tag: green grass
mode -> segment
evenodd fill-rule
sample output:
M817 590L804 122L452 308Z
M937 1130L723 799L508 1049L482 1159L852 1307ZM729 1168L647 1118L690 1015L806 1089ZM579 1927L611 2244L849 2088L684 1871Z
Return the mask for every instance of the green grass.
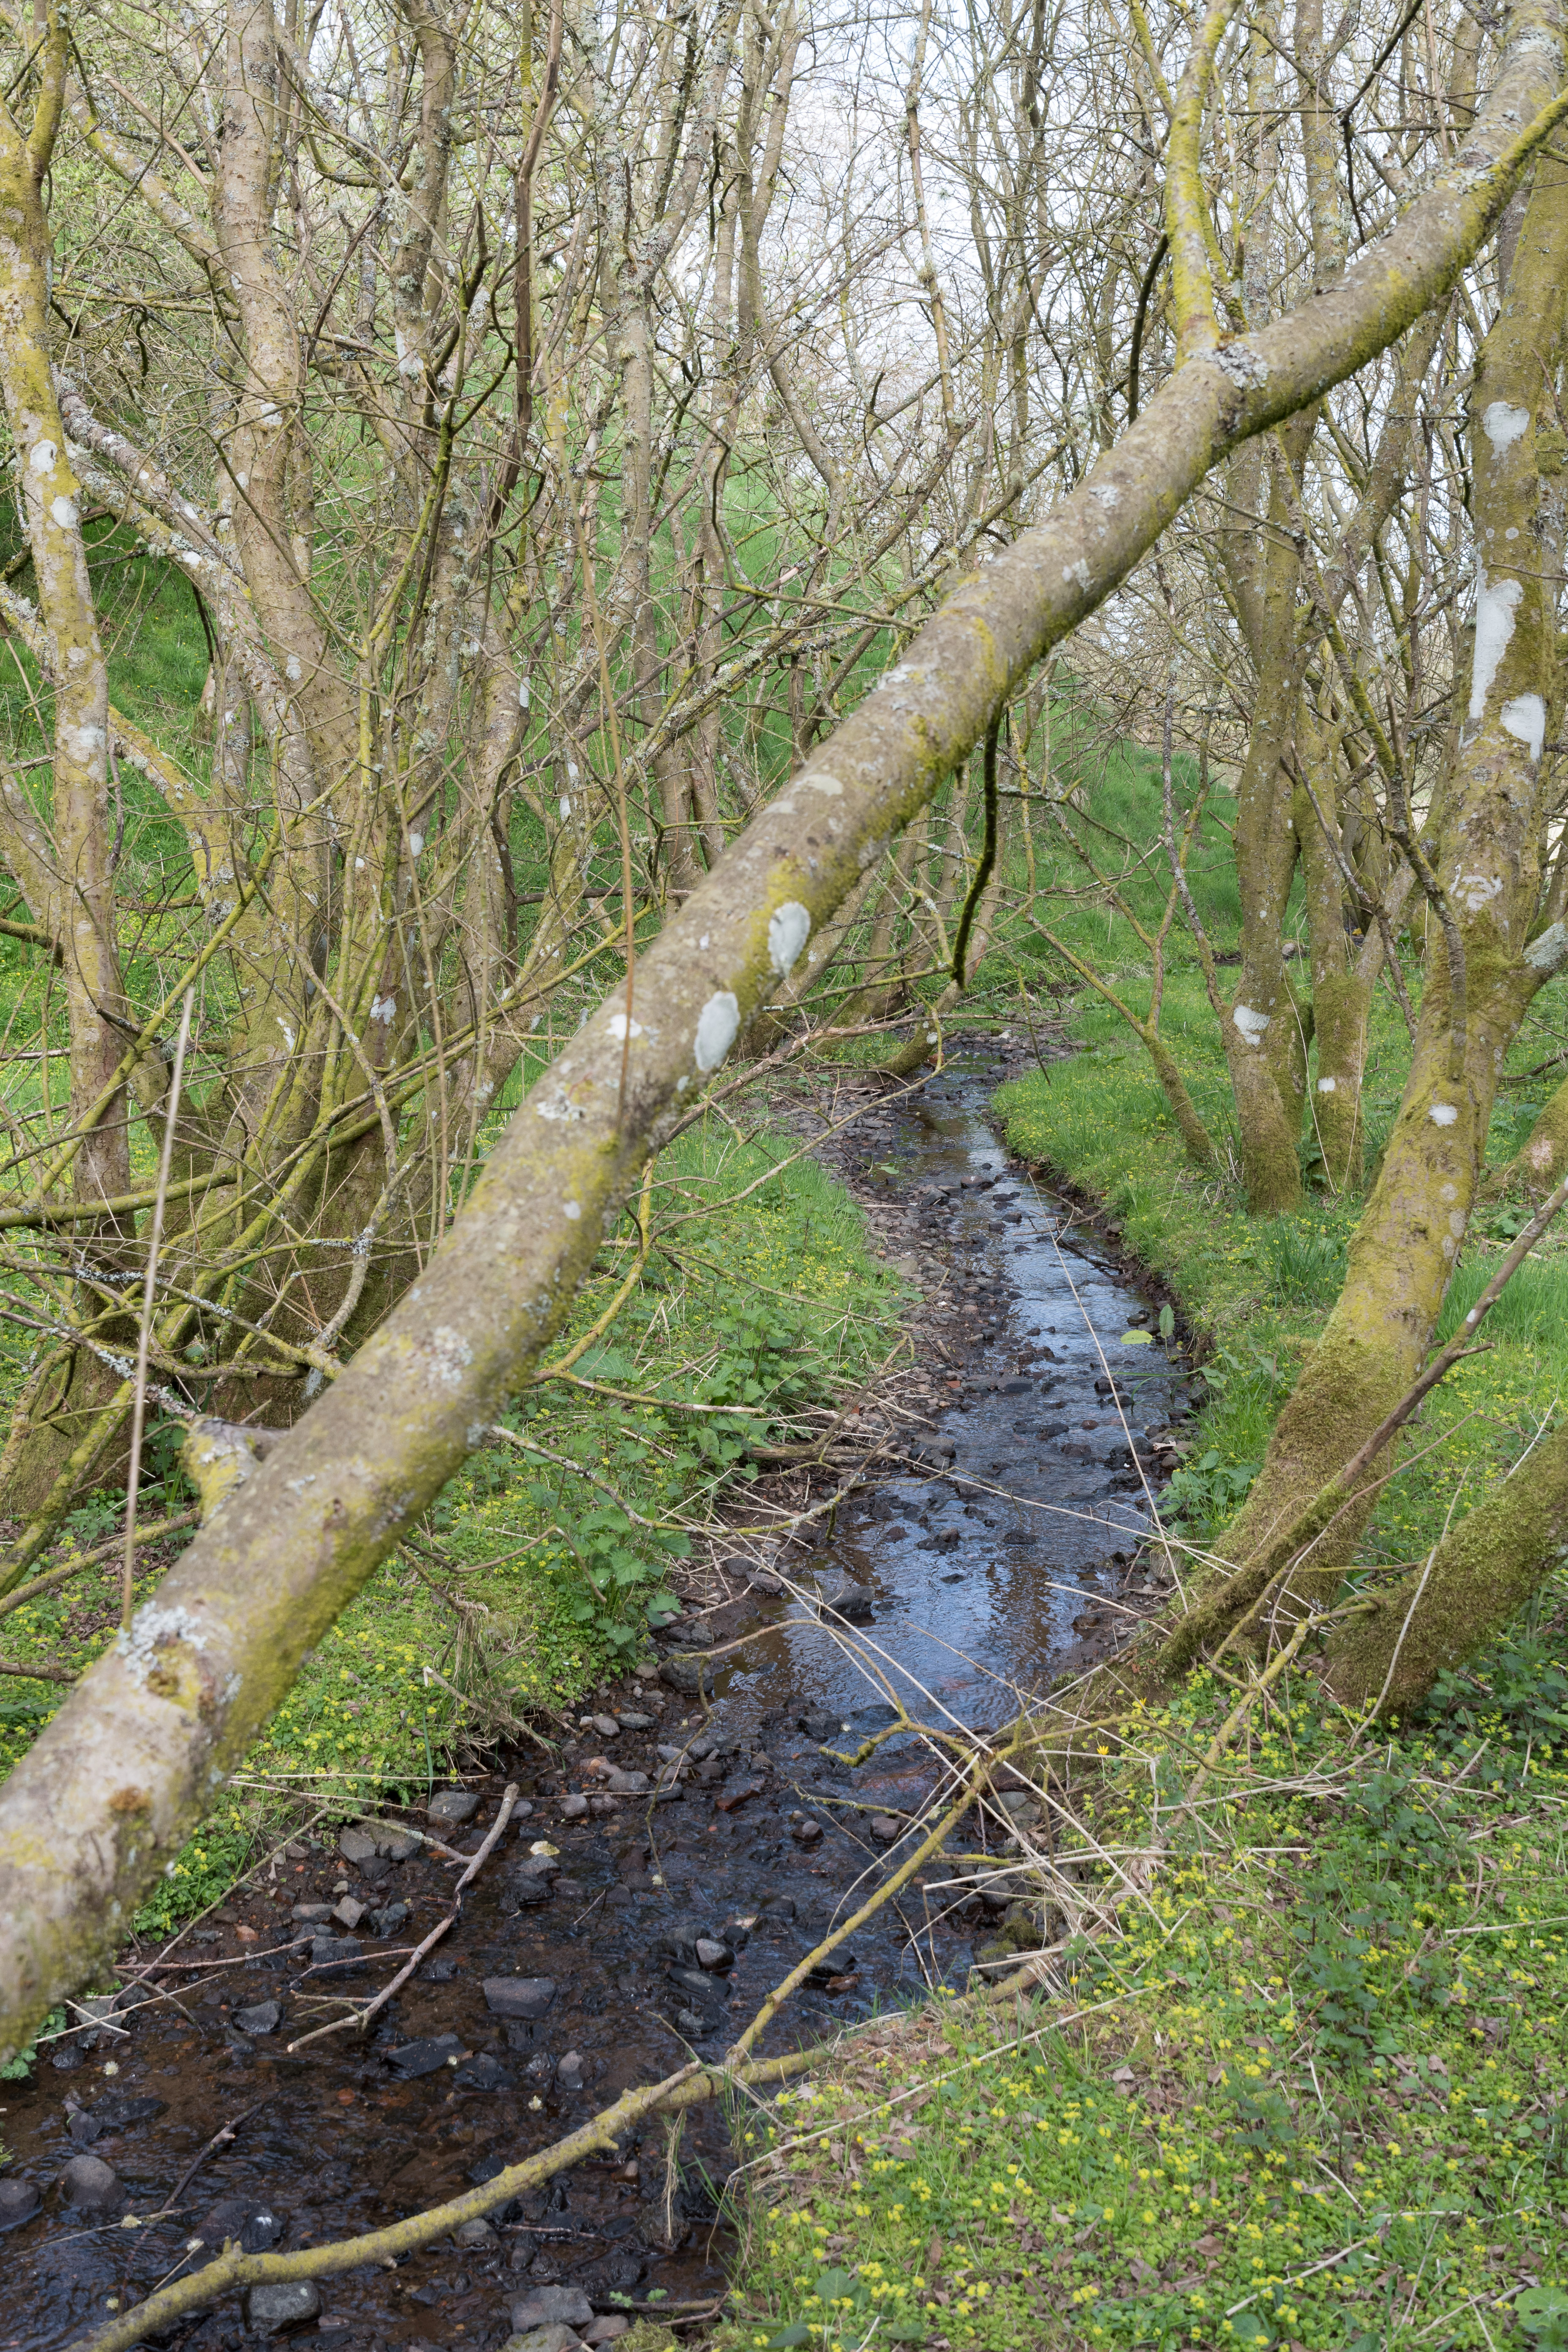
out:
M1147 1850L1155 1831L1146 1790L1158 1773L1170 1845L1145 1896L1121 1901L1117 1928L1068 1948L1047 1995L991 2013L968 2002L853 2037L820 2084L777 2103L771 2137L757 2134L740 2319L721 2335L726 2352L785 2344L854 2347L922 2341L984 2352L1256 2345L1323 2352L1562 2343L1551 2315L1568 2315L1567 2127L1557 2104L1568 2010L1561 1732L1521 1760L1568 1684L1552 1657L1562 1621L1515 1660L1511 1698L1480 1718L1513 1759L1489 1790L1465 1773L1479 1725L1455 1718L1385 1749L1348 1754L1343 1724L1320 1716L1305 1685L1285 1695L1186 1822L1169 1816L1188 1764L1233 1696L1197 1679L1170 1715L1148 1717L1112 1787L1124 1848ZM1114 1905L1111 1874L1082 1846L1078 1868Z
M1258 1707L1188 1814L1181 1800L1237 1692L1202 1675L1136 1727L1095 1801L1092 1836L1058 1836L1057 1861L1099 1896L1110 1921L1060 1952L1050 1990L1000 2015L973 2002L942 2004L846 2041L810 2090L779 2102L752 2138L735 2316L721 2336L724 2352L922 2341L963 2352L1265 2345L1311 2352L1568 2346L1568 2116L1558 2104L1568 2042L1568 1906L1562 1891L1568 1803L1568 1570L1499 1642L1440 1685L1421 1718L1373 1743L1300 1676ZM1295 1216L1249 1220L1233 1175L1202 1180L1188 1164L1140 1046L1098 999L1072 1004L1078 1053L997 1097L1009 1143L1106 1204L1127 1245L1164 1280L1202 1346L1203 1399L1171 1499L1177 1531L1204 1546L1236 1507L1339 1286L1360 1202L1314 1191ZM1424 1409L1419 1470L1392 1482L1359 1554L1368 1566L1415 1559L1521 1454L1568 1394L1568 1248L1554 1238L1526 1263L1486 1327L1491 1350L1461 1366ZM1212 1014L1192 968L1177 965L1168 991L1166 1031L1211 1132L1230 1133L1228 1083ZM1404 1024L1380 993L1367 1065L1369 1159L1388 1133L1408 1064ZM1520 1222L1508 1203L1479 1215L1452 1284L1438 1336L1457 1328ZM1144 1004L1149 977L1102 911L1100 965ZM1506 1093L1491 1130L1494 1163L1514 1150L1542 1096ZM1016 1906L992 1954L1034 1948L1058 1933L1035 1905ZM1547 991L1511 1061L1528 1068L1562 1025L1561 991ZM1123 1863L1160 1853L1130 1894Z

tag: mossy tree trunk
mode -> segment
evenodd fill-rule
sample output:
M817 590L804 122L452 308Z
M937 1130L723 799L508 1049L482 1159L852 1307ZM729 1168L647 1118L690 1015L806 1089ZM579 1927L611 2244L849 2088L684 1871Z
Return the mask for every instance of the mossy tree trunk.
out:
M1568 273L1568 173L1553 162L1539 167L1499 316L1484 344L1472 398L1479 620L1466 718L1429 831L1429 863L1443 919L1435 921L1411 1069L1381 1168L1351 1248L1344 1288L1274 1433L1259 1479L1224 1541L1224 1556L1241 1565L1292 1523L1404 1392L1428 1343L1475 1201L1499 1072L1530 1001L1564 956L1562 926L1540 932L1550 803L1541 758L1559 698L1554 603L1564 531L1552 427L1564 336L1562 289ZM1340 1521L1331 1549L1294 1580L1298 1596L1319 1601L1331 1593L1361 1525L1353 1512Z

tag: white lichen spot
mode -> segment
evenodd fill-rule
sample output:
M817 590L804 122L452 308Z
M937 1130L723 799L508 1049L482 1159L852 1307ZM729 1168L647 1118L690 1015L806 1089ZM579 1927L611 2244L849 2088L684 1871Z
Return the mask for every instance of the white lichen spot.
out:
M826 797L842 797L844 789L840 781L830 773L824 772L813 772L797 779L795 789L810 789Z
M354 862L355 870L360 871L364 870L365 861L363 856L356 856Z
M559 801L559 817L563 822L569 820L572 813L572 804L569 795L562 794Z
M1526 745L1532 763L1539 761L1543 748L1546 720L1546 707L1543 698L1536 693L1528 693L1511 698L1502 706L1499 716L1505 731Z
M390 1023L395 1012L395 997L389 993L384 999L378 995L374 998L369 1016L372 1023L384 1022Z
M1334 1076L1330 1076L1319 1078L1318 1090L1321 1095L1331 1095L1337 1091L1337 1081Z
M706 952L710 945L710 934L704 932L700 937L699 942L700 951Z
M683 1074L676 1079L676 1090L678 1094L683 1093L689 1088L689 1079L688 1076Z
M409 853L412 857L416 858L421 855L425 845L424 836L420 831L412 831L408 837Z
M526 710L530 708L531 691L531 682L526 677L520 680L518 688L518 702L521 709Z
M1449 1213L1448 1224L1450 1233L1458 1239L1461 1238L1466 1231L1467 1220L1465 1215L1461 1211L1455 1209Z
M1120 499L1120 491L1117 486L1110 482L1102 483L1094 482L1089 485L1089 494L1109 509L1118 506Z
M1439 1102L1430 1106L1428 1116L1431 1121L1441 1128L1447 1128L1456 1124L1459 1116L1458 1108L1451 1104Z
M616 1012L610 1016L608 1024L609 1035L617 1042L624 1042L629 1034L634 1039L644 1034L642 1024L634 1019L628 1024L625 1012Z
M1500 878L1479 874L1461 874L1458 877L1457 893L1468 912L1477 913L1501 892L1503 886Z
M56 496L51 503L50 511L56 524L62 530L75 529L79 520L79 511L73 499L66 495Z
M737 1033L739 1023L739 1002L731 991L719 991L710 997L699 1016L694 1043L694 1056L698 1068L705 1072L717 1067L726 1056Z
M1087 593L1091 584L1089 571L1086 561L1080 558L1071 565L1063 568L1063 580L1065 583L1074 583Z
M58 454L57 445L47 438L40 438L33 446L28 458L29 471L37 478L43 478L52 472Z
M582 1209L580 1203L574 1201L568 1200L563 1205L563 1213L568 1222L575 1223L582 1217Z
M1529 410L1522 406L1514 406L1503 401L1494 401L1482 412L1482 425L1495 455L1500 457L1510 446L1522 437L1531 421Z
M447 1327L438 1327L431 1333L426 1351L432 1377L443 1386L453 1391L462 1388L465 1370L473 1361L473 1350L461 1333Z
M1257 1048L1270 1022L1270 1017L1255 1008L1239 1003L1233 1008L1232 1018L1234 1025L1248 1045Z
M799 901L788 901L780 905L770 918L767 937L770 960L773 970L781 978L786 975L799 956L810 935L811 920L808 909Z
M132 1680L144 1686L153 1668L158 1649L181 1643L198 1652L205 1648L205 1636L200 1623L183 1604L168 1606L151 1601L135 1612L129 1631L121 1631L115 1647Z
M277 1025L280 1028L289 1049L293 1049L296 1044L296 1034L292 1028L279 1015L275 1015Z
M1524 594L1521 581L1511 578L1489 583L1484 565L1478 561L1473 669L1468 714L1471 719L1479 719L1484 714L1486 701L1514 627L1514 614Z
M297 655L289 655L285 665L285 675L289 683L298 683L301 681L303 673L301 665Z
M1439 1190L1439 1201L1446 1205L1452 1203L1457 1198L1457 1187L1451 1182L1445 1182Z

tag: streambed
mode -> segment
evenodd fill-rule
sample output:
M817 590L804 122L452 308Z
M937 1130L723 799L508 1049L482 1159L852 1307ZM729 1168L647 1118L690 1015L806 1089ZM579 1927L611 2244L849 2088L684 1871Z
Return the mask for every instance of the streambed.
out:
M903 1457L836 1511L814 1549L795 1545L703 1630L748 1638L704 1670L711 1707L689 1693L702 1646L672 1641L664 1673L602 1694L556 1761L533 1748L509 1758L413 1826L477 1848L510 1780L521 1803L447 1937L362 2041L344 2032L288 2054L287 2042L331 2017L334 1983L362 1995L381 1986L448 1906L454 1869L411 1838L368 1834L294 1844L179 1945L178 1960L113 2015L49 2046L29 2083L0 2084L0 2134L16 2159L0 2179L0 2352L55 2352L237 2235L251 2250L288 2250L375 2228L461 2192L695 2052L716 2057L780 1976L827 1936L900 1853L934 1779L928 1750L905 1734L854 1771L826 1754L892 1721L894 1695L920 1719L991 1727L1071 1666L1097 1657L1161 1594L1133 1566L1169 1457L1158 1441L1186 1402L1181 1364L1154 1336L1155 1307L1071 1210L1007 1162L984 1110L999 1058L978 1048L853 1131L858 1188L878 1192L877 1221L947 1316L935 1425L911 1426ZM694 2315L721 2295L729 2240L713 2197L732 2160L721 2116L700 2109L686 2125L679 2175L668 2175L660 2125L479 2228L396 2265L324 2281L290 2337L363 2352L495 2346L553 2309L591 2341L610 2341L639 2309ZM763 2051L799 2045L887 2002L966 1979L991 1910L933 1869L828 1961L770 2030ZM234 2303L180 2323L162 2342L213 2352L260 2340ZM234 2134L186 2173L226 2122ZM657 1793L679 1758L679 1795ZM837 1599L831 1625L813 1594Z

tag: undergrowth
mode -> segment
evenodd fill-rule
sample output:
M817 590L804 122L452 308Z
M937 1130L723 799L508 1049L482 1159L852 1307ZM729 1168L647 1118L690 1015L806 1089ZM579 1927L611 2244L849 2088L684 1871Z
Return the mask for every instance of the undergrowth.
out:
M517 1442L480 1448L443 1492L416 1535L379 1570L315 1650L216 1814L182 1855L138 1924L155 1932L216 1898L242 1869L256 1836L310 1810L358 1811L374 1796L421 1799L460 1747L482 1743L524 1715L559 1712L598 1678L645 1649L649 1622L679 1608L668 1583L697 1532L755 1475L750 1448L786 1434L866 1377L896 1343L903 1287L871 1255L861 1217L845 1191L809 1159L790 1160L766 1141L742 1142L718 1119L689 1131L659 1161L648 1207L654 1248L622 1312L565 1373L527 1388L503 1420ZM13 1613L5 1623L6 1656L75 1671L114 1640L119 1622L118 1564L110 1562ZM0 1688L0 1772L10 1767L65 1700L65 1685L8 1679ZM638 1235L629 1216L602 1258L552 1357L561 1362L602 1318L635 1261ZM124 1499L107 1494L78 1512L48 1566L103 1540L119 1522ZM171 1444L163 1484L142 1496L143 1519L190 1502Z

